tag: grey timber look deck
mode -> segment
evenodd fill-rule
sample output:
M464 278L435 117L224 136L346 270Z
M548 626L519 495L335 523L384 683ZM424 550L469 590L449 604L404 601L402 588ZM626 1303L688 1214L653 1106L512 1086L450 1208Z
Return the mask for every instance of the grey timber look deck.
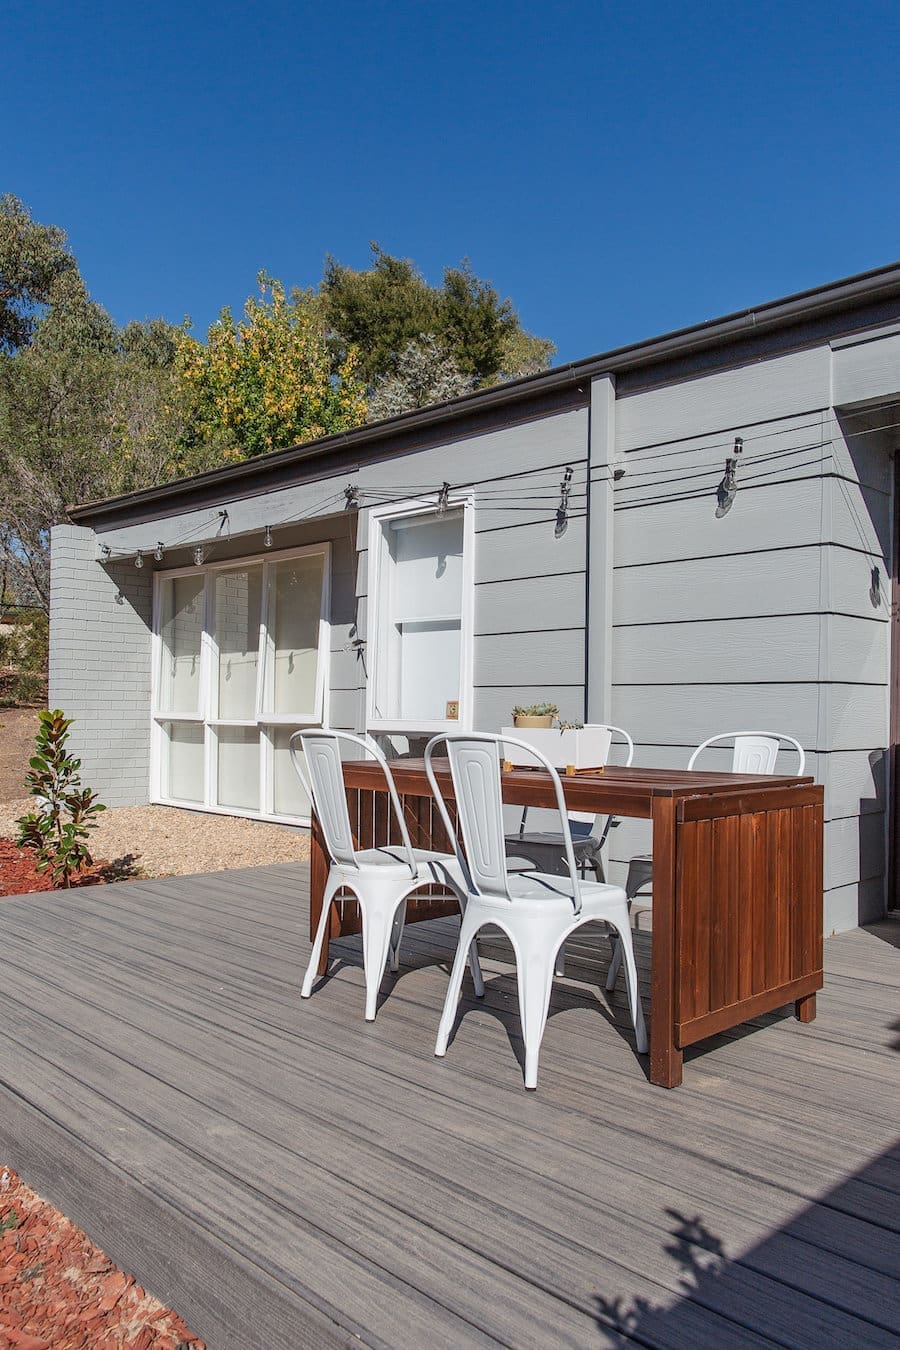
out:
M386 977L377 1021L365 1025L359 938L334 942L331 974L303 1004L297 993L307 957L307 873L299 864L135 883L0 902L0 1160L16 1168L219 1350L341 1345L410 1346L896 1346L900 1331L897 1131L900 1078L899 960L890 923L826 942L827 980L813 1025L777 1014L692 1049L681 1089L652 1088L634 1051L621 990L610 1001L601 988L609 951L600 931L574 942L551 1008L535 1095L522 1089L514 977L501 939L484 944L487 1000L476 1004L467 977L455 1039L443 1062L431 1054L457 926L447 919L408 930L400 975ZM646 977L649 937L637 935L638 957Z

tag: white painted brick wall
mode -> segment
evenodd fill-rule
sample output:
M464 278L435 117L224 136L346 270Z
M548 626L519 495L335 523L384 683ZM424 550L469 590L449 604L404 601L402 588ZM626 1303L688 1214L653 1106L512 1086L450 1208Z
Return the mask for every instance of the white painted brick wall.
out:
M146 803L149 795L149 775L152 579L150 568L140 572L130 562L103 566L97 557L97 543L91 529L62 524L52 530L51 545L50 704L74 719L70 745L81 759L83 782L98 792L106 806L122 806Z

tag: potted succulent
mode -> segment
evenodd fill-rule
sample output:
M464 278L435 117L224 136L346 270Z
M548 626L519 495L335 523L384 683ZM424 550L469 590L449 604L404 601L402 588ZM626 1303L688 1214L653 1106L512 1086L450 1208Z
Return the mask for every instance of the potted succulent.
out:
M513 708L514 727L501 728L501 737L510 737L534 746L558 769L596 768L607 764L611 741L610 729L604 725L585 725L579 721L572 722L560 720L557 706L549 703ZM533 766L535 760L527 752L507 743L504 748L505 760L512 765Z
M548 703L542 703L524 706L516 705L513 709L513 720L515 728L550 728L559 711L557 705Z

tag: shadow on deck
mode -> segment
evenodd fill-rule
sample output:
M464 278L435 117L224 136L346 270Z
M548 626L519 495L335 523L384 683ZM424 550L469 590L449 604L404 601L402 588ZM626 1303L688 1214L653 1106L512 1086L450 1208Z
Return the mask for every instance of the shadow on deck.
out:
M365 1025L359 940L334 943L331 974L302 1005L297 992L307 956L307 873L302 866L282 866L15 899L0 905L4 931L0 971L0 1157L67 1213L218 1350L364 1344L399 1346L517 1345L894 1346L900 1327L897 1290L899 1165L894 1146L900 1066L896 1043L898 954L891 944L861 930L826 943L827 979L816 1022L806 1027L776 1013L695 1050L681 1089L668 1093L649 1085L633 1044L621 989L610 1001L601 989L609 950L599 931L574 940L545 1035L538 1092L522 1089L514 977L500 938L483 947L488 998L478 1004L467 979L455 1038L445 1061L431 1054L456 931L449 920L408 929L401 973L385 979L377 1021ZM648 974L649 936L636 939L643 976Z

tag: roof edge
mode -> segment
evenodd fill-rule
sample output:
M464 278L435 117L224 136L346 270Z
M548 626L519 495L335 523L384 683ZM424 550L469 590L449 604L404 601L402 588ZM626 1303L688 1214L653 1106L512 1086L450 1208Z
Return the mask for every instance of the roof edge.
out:
M114 497L66 507L66 514L75 524L127 512L134 508L192 495L206 487L240 481L272 468L302 465L324 457L338 449L357 449L444 422L555 393L603 374L614 374L697 352L719 344L735 342L746 336L770 331L851 308L855 304L900 295L900 261L872 270L621 347L543 372L370 424L181 479Z

